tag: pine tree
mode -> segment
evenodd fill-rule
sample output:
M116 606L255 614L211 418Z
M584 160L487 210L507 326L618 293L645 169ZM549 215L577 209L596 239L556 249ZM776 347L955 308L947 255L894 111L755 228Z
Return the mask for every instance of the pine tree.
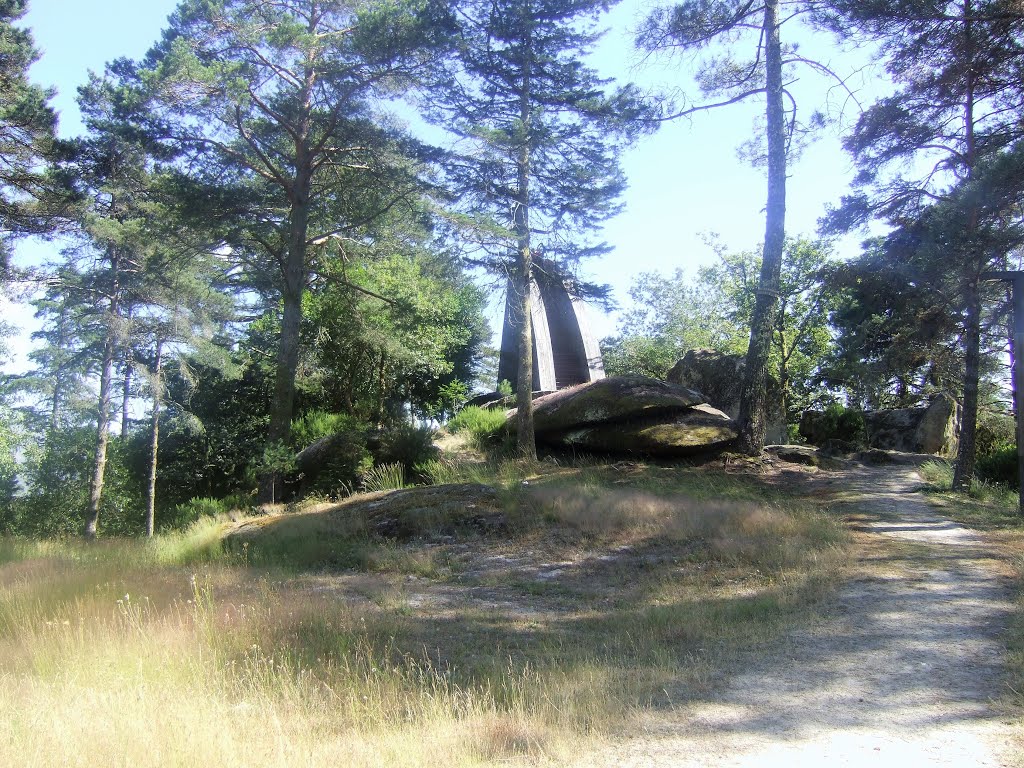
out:
M27 0L0 0L0 272L6 271L8 251L12 238L28 233L46 232L51 226L51 215L58 209L61 198L47 173L45 162L55 156L54 137L57 117L48 102L53 93L29 82L28 69L38 58L30 32L14 25L27 11Z
M851 227L876 216L910 232L929 228L939 234L924 238L928 243L945 242L942 266L956 281L964 350L962 389L963 419L954 477L954 488L967 490L973 477L982 347L982 273L993 264L999 265L1018 238L1006 227L1024 195L1023 169L1015 147L1024 139L1024 89L1020 75L1024 72L1024 14L1013 0L958 0L937 3L908 0L863 3L843 0L831 3L825 21L844 34L861 33L880 41L887 70L901 89L865 111L845 144L862 170L855 183L860 189L831 216L834 227ZM906 173L908 161L919 161L927 170L920 174ZM955 220L952 230L944 223Z
M320 271L319 261L337 253L324 245L343 241L366 242L374 238L372 226L384 213L417 198L421 191L415 145L381 116L382 104L417 73L437 31L434 8L426 2L342 2L338 0L284 0L272 3L255 0L185 0L173 15L161 43L150 52L139 68L124 67L144 93L148 127L162 149L176 158L176 166L201 192L196 204L208 216L221 216L232 257L245 265L250 285L281 306L280 335L267 450L276 450L287 442L294 408L303 298L312 276ZM273 501L276 477L266 472L260 482L260 501Z
M778 0L689 0L651 13L640 32L638 43L644 50L691 53L721 44L721 56L711 57L701 66L697 80L706 102L688 102L665 118L681 117L763 96L765 100L765 161L767 168L766 224L762 263L751 323L739 417L739 450L757 455L764 447L767 424L767 389L772 338L778 323L780 281L785 244L786 186L787 168L794 138L801 128L796 119L796 102L786 85L784 73L800 65L835 79L829 68L807 59L782 42L782 27L807 13L813 4ZM812 125L820 121L820 114L812 116Z
M626 185L618 163L623 146L651 123L634 87L614 90L582 61L600 36L594 26L607 4L596 0L467 0L458 4L459 30L451 68L430 93L426 112L462 140L449 167L448 184L457 201L456 210L467 217L479 249L470 261L506 277L514 301L512 319L516 327L519 365L517 385L518 453L527 458L536 458L531 395L533 389L531 306L531 282L539 256L557 265L558 271L571 273L578 260L608 252L608 247L591 239L594 229L619 210L618 198Z

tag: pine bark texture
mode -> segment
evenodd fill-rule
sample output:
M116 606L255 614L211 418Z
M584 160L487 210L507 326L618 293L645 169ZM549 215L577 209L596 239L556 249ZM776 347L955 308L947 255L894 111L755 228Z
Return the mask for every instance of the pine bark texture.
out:
M119 293L118 258L116 250L112 248L110 253L111 271L113 276L108 309L108 320L101 364L97 416L97 428L94 449L93 475L91 480L89 501L84 520L83 535L87 540L94 540L98 534L99 516L102 499L109 439L109 428L113 365L116 352L116 331L115 324L119 310Z
M159 435L159 427L162 403L162 343L158 339L155 349L154 375L150 435L150 448L148 481L146 499L146 537L153 537L155 529L155 507L158 461Z
M766 211L766 230L759 284L753 316L738 421L739 433L738 450L749 455L758 455L763 450L767 429L767 389L770 346L777 321L781 269L785 239L786 181L786 131L783 100L782 57L779 23L779 0L766 0L763 27L765 44L767 142L768 146L768 187Z

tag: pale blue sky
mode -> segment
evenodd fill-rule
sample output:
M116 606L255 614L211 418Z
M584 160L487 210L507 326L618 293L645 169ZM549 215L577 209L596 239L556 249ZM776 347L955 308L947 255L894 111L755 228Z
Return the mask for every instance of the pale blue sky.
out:
M691 120L672 122L631 149L623 160L630 186L625 198L626 210L606 226L605 237L616 250L588 267L588 277L611 284L621 305L628 304L627 290L637 273L652 270L668 272L680 266L690 274L716 257L700 236L713 231L732 249L754 248L763 237L765 185L763 175L737 158L736 148L750 137L760 102L698 115ZM107 61L123 56L138 58L155 42L177 0L32 0L24 23L31 28L42 57L32 70L34 81L58 88L54 103L61 115L61 134L68 135L80 129L74 98L89 69L100 72ZM852 173L849 159L840 150L836 131L827 129L790 171L787 231L792 234L812 234L826 204L839 200ZM652 1L624 0L608 17L609 32L595 61L605 75L636 80L654 87L690 86L685 61L638 67L630 31ZM805 116L825 99L823 84L807 79L794 86L801 91ZM831 60L837 59L828 40L807 40L803 48ZM602 336L614 330L614 318L595 311L593 321ZM53 246L33 244L21 249L24 258L39 259ZM25 312L9 313L26 325ZM869 82L867 91L878 90Z

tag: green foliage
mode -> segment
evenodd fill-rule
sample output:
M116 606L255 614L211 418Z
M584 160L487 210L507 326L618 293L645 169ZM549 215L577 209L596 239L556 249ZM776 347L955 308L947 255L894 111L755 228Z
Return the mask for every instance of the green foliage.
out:
M447 424L448 429L454 433L467 432L476 445L483 446L493 441L499 434L506 424L506 419L504 411L500 409L487 409L476 406L469 406L464 408L452 419Z
M221 519L241 511L247 513L252 507L251 497L237 495L232 495L221 498L196 497L183 504L179 504L159 517L158 522L158 528L163 531L182 531L196 524L206 518L215 519Z
M344 431L351 431L355 426L355 420L347 414L331 413L317 409L307 411L292 422L292 443L300 450L310 445L320 439Z
M1013 415L1002 410L984 409L979 412L979 417L976 436L976 447L979 457L994 453L1015 445L1016 439L1016 425Z
M373 458L368 446L368 425L351 416L336 413L330 419L333 429L330 434L308 448L312 455L302 460L298 466L302 492L306 495L314 494L338 499L350 494L358 485L360 476L373 467Z
M92 478L95 427L81 427L50 431L41 450L30 455L24 469L27 490L13 501L5 520L0 518L2 532L42 537L71 536L81 532L82 519L88 505L90 483ZM141 487L129 466L129 447L120 441L112 441L108 447L104 494L100 508L105 532L111 535L138 535L145 530Z
M948 490L952 487L953 471L951 466L948 462L937 460L925 462L919 469L919 473L926 482L938 490Z
M513 396L513 389L512 384L507 380L503 379L498 382L496 391L501 397L506 398Z
M983 481L997 483L1013 489L1019 488L1018 458L1017 447L1015 444L984 453L979 452L975 469L977 477Z
M434 443L434 429L425 426L418 427L403 421L392 425L382 430L379 436L378 445L373 449L374 461L379 464L399 464L403 469L405 478L418 478L416 467L430 462L438 456L438 450Z
M53 93L29 82L29 68L39 58L30 32L14 25L26 12L27 0L4 0L0 5L0 209L2 216L0 243L0 276L6 277L8 250L12 236L47 231L51 213L58 209L62 199L54 179L45 172L44 161L56 159L54 140L56 116L48 102Z
M639 274L630 291L632 306L620 323L617 336L602 341L606 370L611 374L637 373L663 379L669 370L689 349L708 348L727 353L744 354L747 349L761 265L760 250L731 253L711 240L720 262L699 270L695 280L689 281L680 269L668 277L655 273ZM823 279L831 254L829 243L794 237L786 241L779 285L780 313L770 348L769 364L776 379L781 382L791 418L817 399L819 366L833 345L828 322L833 297Z
M346 285L330 282L307 294L303 307L305 319L302 335L306 363L298 382L305 407L314 406L330 411L344 411L374 424L400 420L407 408L426 418L444 418L463 401L476 370L489 331L483 317L484 297L452 258L429 250L423 242L411 249L407 242L425 233L397 220L392 235L380 237L374 250L350 252L345 269ZM387 238L400 236L406 243L392 242Z
M363 491L368 492L376 492L401 489L405 487L405 473L402 463L398 462L377 465L363 472L360 478L360 484Z
M824 440L831 439L838 439L860 445L866 444L866 426L863 412L854 408L846 408L837 403L831 403L825 408L821 428Z

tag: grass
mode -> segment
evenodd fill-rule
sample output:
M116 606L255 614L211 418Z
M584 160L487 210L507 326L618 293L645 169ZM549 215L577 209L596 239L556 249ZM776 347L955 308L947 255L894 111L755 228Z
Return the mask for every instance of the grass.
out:
M499 490L485 510L440 506L432 516L415 507L385 514L368 507L378 496L280 514L299 527L255 526L247 547L219 545L228 524L211 521L150 543L119 540L88 547L74 542L0 540L0 764L65 765L270 765L466 766L569 760L593 738L629 729L636 713L705 694L726 672L731 654L766 641L809 615L835 585L845 560L845 534L819 510L748 480L711 472L639 464L571 467L496 463L454 479L488 478ZM471 568L490 555L579 564L561 579L542 581L526 572L478 574ZM343 572L280 570L302 540L310 547L348 547ZM277 557L258 555L258 540Z

